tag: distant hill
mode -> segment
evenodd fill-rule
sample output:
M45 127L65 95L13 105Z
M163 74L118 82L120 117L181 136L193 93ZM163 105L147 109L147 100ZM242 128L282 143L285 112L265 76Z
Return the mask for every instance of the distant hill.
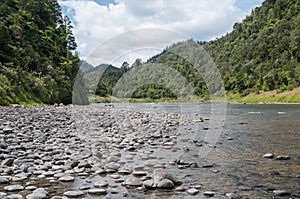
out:
M114 66L106 64L102 64L95 67L88 67L92 65L89 65L86 61L81 69L84 73L84 78L86 81L86 86L91 94L94 94L105 97L106 96L112 95L113 89L113 88L118 81L122 76L125 73L130 69L126 67L124 67L118 68Z
M261 6L254 9L251 14L244 19L241 23L234 24L232 31L220 38L207 42L196 42L191 40L180 42L168 47L162 52L149 59L146 64L156 63L171 67L180 73L192 86L195 94L205 100L209 99L211 94L208 90L208 84L218 87L221 85L215 85L214 79L210 78L209 82L201 77L201 71L197 70L186 58L179 56L173 51L184 52L188 55L193 55L192 45L201 45L211 57L221 73L227 95L240 98L252 94L258 94L267 91L275 91L279 93L296 88L300 86L300 0L266 0ZM135 91L131 97L136 98L148 98L152 99L167 98L176 98L173 92L158 83L150 83L152 84L142 86ZM131 68L125 71L111 66L109 66L102 76L97 89L97 94L104 96L111 94L113 87L121 76ZM197 61L205 63L206 59ZM177 84L176 79L171 84ZM93 74L91 69L88 73Z
M218 39L207 42L196 42L200 45L210 54L217 66L222 76L227 93L237 95L241 97L245 96L251 93L259 93L263 91L275 90L281 92L295 88L300 86L300 1L296 0L266 0L261 7L258 7L240 23L234 24L233 31ZM169 47L161 53L148 60L148 62L167 64L177 70L194 86L196 95L207 98L208 92L205 83L199 74L188 61L172 53L172 49L194 41L190 40L185 42L180 42ZM187 47L186 51L190 51Z
M86 72L94 68L93 66L84 60L80 60L79 62L79 66L82 71L85 72Z

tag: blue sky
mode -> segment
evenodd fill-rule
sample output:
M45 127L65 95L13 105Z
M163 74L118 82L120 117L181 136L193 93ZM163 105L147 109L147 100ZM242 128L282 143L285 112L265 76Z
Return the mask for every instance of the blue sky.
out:
M219 37L232 30L233 24L239 22L257 6L261 5L263 0L188 0L190 1L183 0L58 0L63 9L63 13L71 18L74 27L73 30L78 46L77 50L82 58L86 58L95 48L105 41L116 36L132 30L147 28L161 28L179 32L197 40L206 41Z

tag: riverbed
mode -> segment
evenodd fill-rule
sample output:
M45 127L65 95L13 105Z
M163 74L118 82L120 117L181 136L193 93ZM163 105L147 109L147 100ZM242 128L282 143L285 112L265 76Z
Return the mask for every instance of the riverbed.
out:
M247 198L300 198L300 105L278 104L255 104L197 103L174 104L168 103L118 103L116 104L93 104L89 106L39 106L25 107L17 106L0 108L1 162L0 197L22 198L34 198L34 192L44 194L45 198L71 198L70 191L74 191L75 198ZM176 177L181 182L169 187L145 187L145 182L153 180L155 170L163 170ZM17 190L8 190L9 185L20 185ZM131 184L134 179L137 185Z

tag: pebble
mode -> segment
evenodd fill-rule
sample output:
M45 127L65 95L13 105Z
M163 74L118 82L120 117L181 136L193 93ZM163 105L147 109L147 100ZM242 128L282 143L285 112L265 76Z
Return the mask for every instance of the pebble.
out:
M155 188L154 185L154 181L152 180L146 180L143 182L143 186L147 189L151 189Z
M63 195L69 197L79 197L83 195L84 195L86 194L82 191L66 191L66 193L65 191Z
M13 195L8 195L7 198L10 199L23 199L24 197L20 194L11 194Z
M226 193L225 196L230 199L242 199L242 196L238 194L234 193Z
M215 192L210 191L207 191L203 192L203 195L209 197L213 197L215 194Z
M199 193L199 190L198 190L194 188L191 188L187 190L187 193L191 195L195 195Z
M94 187L100 188L101 187L105 187L109 185L108 182L101 180L102 181L98 181L94 183Z
M141 180L138 178L134 177L130 177L126 179L125 184L129 186L141 186L143 184Z
M24 190L24 187L22 185L16 184L18 185L9 185L4 187L4 190L9 191L13 191L11 192L16 191L20 191Z
M285 190L274 190L273 192L275 196L281 196L281 197L285 196L289 196L292 194L290 193Z
M138 176L145 176L149 173L142 171L135 171L131 173L133 174L131 175Z
M47 197L48 193L44 188L37 188L39 189L35 189L32 194L27 195L26 199L45 199L49 197Z
M60 176L59 181L64 182L69 182L74 181L74 177L67 175L61 177Z
M9 181L10 177L6 176L8 177L4 176L0 176L0 184L7 184Z
M157 185L158 188L168 188L166 189L173 188L174 187L174 183L170 180L168 179L164 179L160 181L159 182Z
M290 160L291 159L290 156L284 155L286 156L278 156L277 155L276 160Z
M89 189L88 192L90 194L106 194L107 193L105 189L95 188L93 189Z
M155 169L153 173L154 184L157 185L158 185L161 180L166 179L167 179L173 182L173 183L178 185L181 184L181 181L180 181L172 174L166 170L164 169Z
M263 157L263 158L267 158L270 159L274 158L274 155L271 153L266 153L268 154L264 154Z

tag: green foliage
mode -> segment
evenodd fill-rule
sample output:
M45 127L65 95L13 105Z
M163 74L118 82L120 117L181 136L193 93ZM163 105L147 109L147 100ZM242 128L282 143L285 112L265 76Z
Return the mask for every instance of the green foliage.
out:
M23 1L13 0L3 0L0 5L0 57L1 83L1 91L2 97L0 105L6 105L14 103L30 103L34 102L47 103L71 103L72 89L72 85L78 69L78 56L71 51L76 49L75 39L72 33L72 28L70 20L66 17L62 16L60 6L56 0Z
M99 81L97 86L96 93L97 95L104 96L112 95L113 89L115 85L122 76L122 75L128 71L128 65L124 64L123 64L121 68L117 68L111 65L110 65L106 68Z
M242 23L236 23L233 28L233 31L219 39L205 43L203 46L213 58L222 74L226 90L230 93L239 93L244 96L252 92L275 90L282 92L288 89L290 90L300 85L300 78L299 73L300 65L299 61L300 45L300 2L297 0L290 0L286 1L280 0L266 0L261 7L256 8L251 15L246 17Z
M132 95L131 97L134 98L149 98L153 100L156 99L166 98L169 99L175 99L177 98L175 94L173 93L171 89L167 88L166 89L163 85L152 83L153 84L148 84L144 85L136 90Z

